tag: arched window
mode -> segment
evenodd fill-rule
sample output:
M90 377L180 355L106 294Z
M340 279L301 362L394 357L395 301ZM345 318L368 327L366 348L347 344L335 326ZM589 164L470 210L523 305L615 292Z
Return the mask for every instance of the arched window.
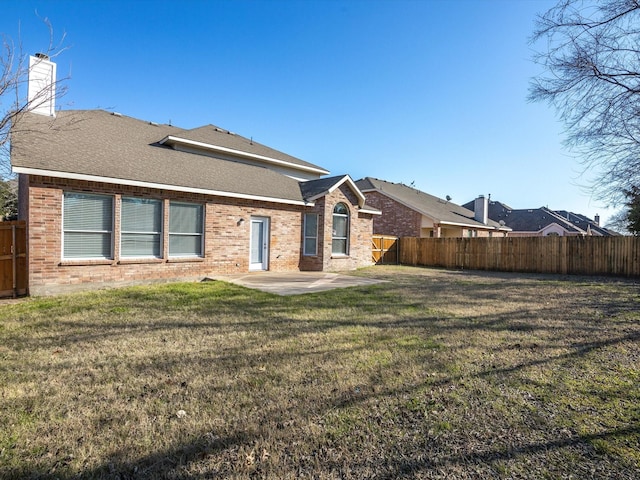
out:
M332 245L332 254L341 255L348 255L349 247L349 208L343 203L338 203L335 207L333 211Z

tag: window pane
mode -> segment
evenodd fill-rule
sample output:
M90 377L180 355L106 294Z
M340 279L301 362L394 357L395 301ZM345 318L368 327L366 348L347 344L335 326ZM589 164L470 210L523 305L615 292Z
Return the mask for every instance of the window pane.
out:
M333 237L347 237L348 217L334 216L333 221Z
M332 253L337 254L348 255L349 228L349 210L343 203L339 203L334 208L332 232Z
M304 225L305 231L304 233L305 237L317 237L317 214L305 214L304 221Z
M97 231L111 231L112 227L112 197L108 196L103 196L68 193L64 195L64 230Z
M337 214L348 215L349 212L348 209L345 204L341 203L339 203L335 206L334 211L334 213Z
M160 234L128 233L121 233L121 250L123 256L153 256L160 257L161 255L160 247L161 243Z
M186 256L201 255L201 247L202 237L199 235L171 235L169 241L169 250L171 255L178 256Z
M111 258L112 248L113 202L112 196L65 193L63 204L63 241L64 245L63 252L63 258Z
M202 256L203 222L204 209L203 205L195 204L171 202L170 207L169 230L169 256Z
M172 203L170 205L170 233L202 233L203 223L203 209L202 205L196 204Z
M121 211L121 256L126 257L143 257L148 256L161 257L162 208L162 204L159 200L135 198L122 198Z
M305 238L304 245L304 255L317 255L317 239L315 238Z
M71 232L64 233L64 258L110 258L111 254L111 233Z
M346 246L347 248L347 240L345 239L339 240L341 239L335 239L335 237L332 241L332 253L335 254L345 254L346 256L347 251Z
M123 232L152 232L157 233L161 231L162 219L161 215L162 211L161 201L157 200L134 198L122 198L121 227Z

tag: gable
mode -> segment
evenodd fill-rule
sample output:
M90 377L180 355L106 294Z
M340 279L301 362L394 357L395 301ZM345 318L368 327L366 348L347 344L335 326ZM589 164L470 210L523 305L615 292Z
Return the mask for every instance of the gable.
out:
M343 186L347 188L353 193L356 198L356 203L362 213L368 213L378 215L382 213L378 210L366 205L365 200L365 196L353 181L349 175L344 175L303 182L300 185L304 198L309 202L313 202L318 199L326 196Z

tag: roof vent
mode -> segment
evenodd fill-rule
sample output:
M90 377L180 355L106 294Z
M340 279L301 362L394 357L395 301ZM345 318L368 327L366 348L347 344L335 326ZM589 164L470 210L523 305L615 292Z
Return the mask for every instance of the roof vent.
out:
M118 117L122 117L122 114L118 112L112 112L111 114L114 116Z

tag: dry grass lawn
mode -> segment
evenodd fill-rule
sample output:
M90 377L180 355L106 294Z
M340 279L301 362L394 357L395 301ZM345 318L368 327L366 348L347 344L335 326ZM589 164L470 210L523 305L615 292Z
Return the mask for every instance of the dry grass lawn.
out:
M284 298L220 282L139 287L32 300L0 306L0 478L203 479L207 478L420 479L640 478L640 283L624 280L460 272L401 267L378 267L357 271L357 275L388 279L389 283Z

